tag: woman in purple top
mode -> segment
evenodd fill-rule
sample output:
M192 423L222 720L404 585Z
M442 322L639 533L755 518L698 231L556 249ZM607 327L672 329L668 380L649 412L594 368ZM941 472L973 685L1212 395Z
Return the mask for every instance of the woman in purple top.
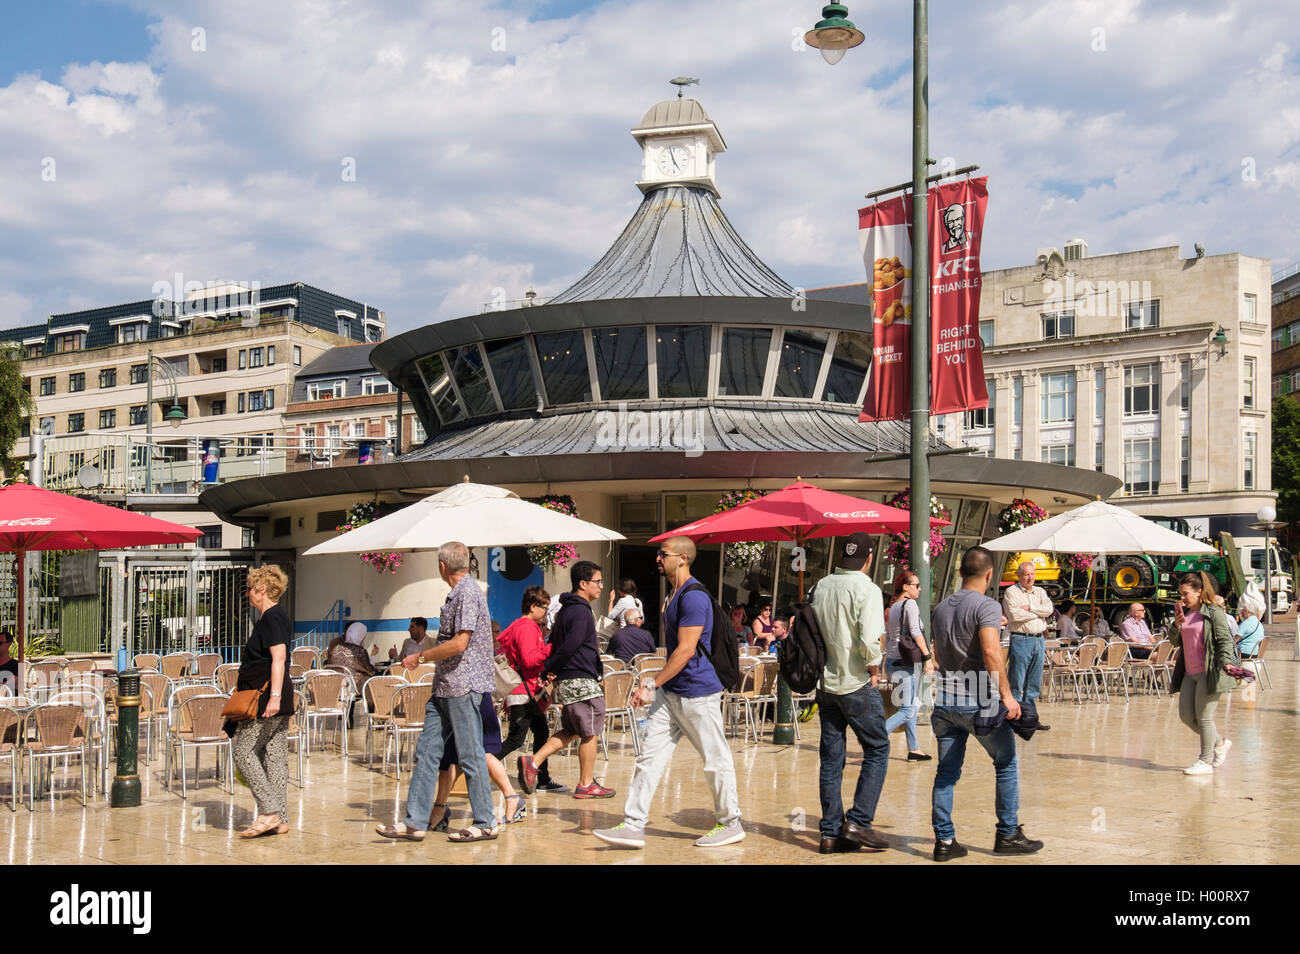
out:
M1224 666L1236 664L1236 652L1223 611L1213 603L1213 583L1204 572L1184 575L1180 585L1180 601L1166 635L1181 651L1170 684L1171 691L1179 693L1179 713L1181 721L1201 736L1199 760L1183 771L1189 775L1208 775L1224 762L1232 741L1218 736L1213 717L1220 694L1236 687L1236 680L1225 671Z
M752 635L751 642L756 645L761 645L765 650L772 640L774 631L771 615L772 611L771 604L763 604L758 614L751 623Z

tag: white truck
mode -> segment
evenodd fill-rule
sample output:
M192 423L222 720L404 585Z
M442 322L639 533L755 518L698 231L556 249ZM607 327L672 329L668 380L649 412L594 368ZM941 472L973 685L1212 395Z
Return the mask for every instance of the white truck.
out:
M1279 548L1275 541L1269 540L1271 553L1270 584L1272 591L1274 614L1287 613L1295 599L1290 556ZM1264 538L1237 539L1240 562L1248 580L1253 579L1261 592L1265 592L1264 567Z

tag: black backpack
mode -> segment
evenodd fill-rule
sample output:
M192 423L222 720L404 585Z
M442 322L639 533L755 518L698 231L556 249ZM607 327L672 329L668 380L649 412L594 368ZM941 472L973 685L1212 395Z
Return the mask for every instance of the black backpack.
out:
M788 684L795 693L807 693L816 689L824 673L826 662L825 643L810 600L800 604L795 604L795 613L786 639L782 642L779 658L780 672Z
M732 631L729 616L713 598L705 586L694 579L691 584L682 590L682 595L694 589L702 591L708 596L713 610L713 622L710 638L710 649L706 654L702 639L697 645L697 654L706 655L725 691L730 692L738 691L741 681L739 662L739 649L736 639L729 638Z

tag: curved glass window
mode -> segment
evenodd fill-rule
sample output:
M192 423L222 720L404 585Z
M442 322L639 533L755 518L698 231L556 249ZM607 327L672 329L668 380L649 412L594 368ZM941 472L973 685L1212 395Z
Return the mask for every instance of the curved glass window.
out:
M828 337L826 332L786 329L782 345L775 390L776 397L795 398L812 398Z
M648 366L646 346L646 328L642 326L620 326L609 328L594 329L592 333L596 367L603 401L648 399Z
M476 344L469 344L445 352L447 362L468 414L472 417L494 413L496 409L480 352Z
M526 342L522 337L489 342L484 345L503 409L512 410L534 408L537 403L537 392L534 386L532 366L528 356Z
M454 422L463 418L464 414L459 405L441 354L433 354L419 360L417 366L430 393L431 398L439 418L445 424Z
M870 364L872 349L871 335L857 332L839 331L822 397L826 402L856 403Z
M772 336L772 328L724 328L722 335L719 376L719 396L760 396L762 392Z
M536 334L534 338L547 401L552 405L586 402L592 401L592 391L583 332L575 330L552 333ZM641 354L644 356L644 343Z
M707 325L656 325L656 355L659 383L659 395L660 399L705 397L707 393L711 327Z

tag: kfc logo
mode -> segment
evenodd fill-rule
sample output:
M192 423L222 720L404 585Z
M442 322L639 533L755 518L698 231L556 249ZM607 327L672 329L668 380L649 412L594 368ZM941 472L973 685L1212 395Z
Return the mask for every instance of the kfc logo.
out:
M958 249L967 247L970 243L970 236L966 228L966 215L965 206L959 202L950 205L943 210L942 217L944 226L948 233L948 239L943 243L942 254L947 254Z

